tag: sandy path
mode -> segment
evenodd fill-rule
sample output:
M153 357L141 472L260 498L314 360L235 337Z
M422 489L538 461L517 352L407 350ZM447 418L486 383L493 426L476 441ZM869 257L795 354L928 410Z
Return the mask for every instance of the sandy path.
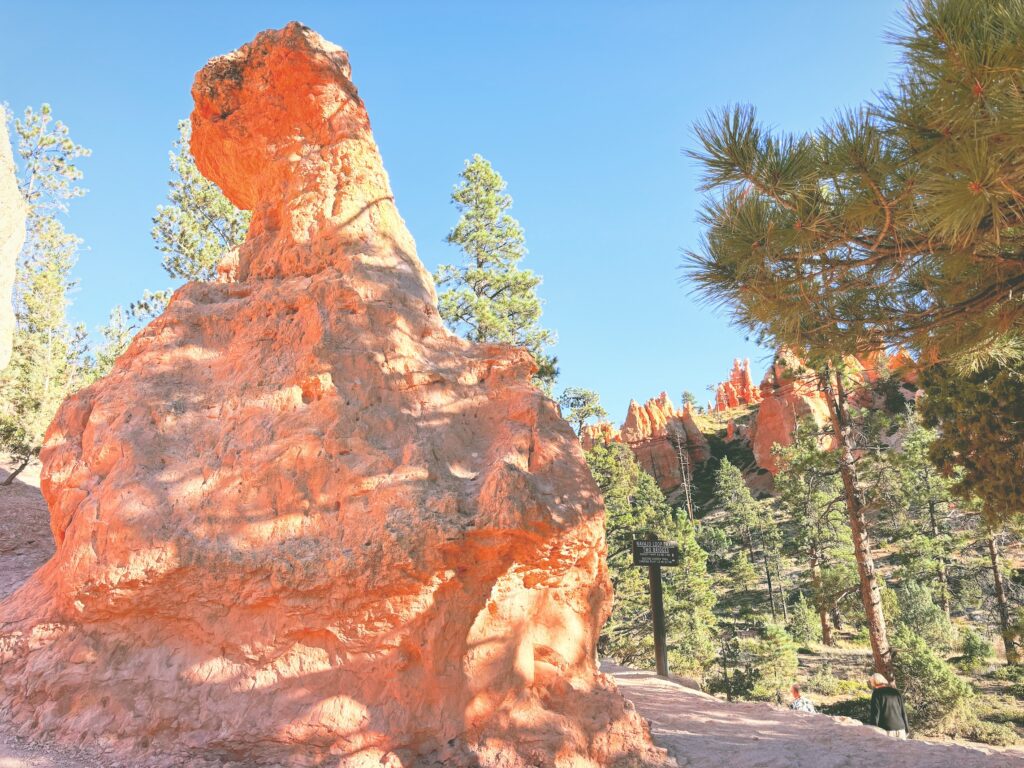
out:
M16 478L12 486L0 488L0 600L15 590L24 580L50 557L54 549L47 507L39 491L39 464L31 465ZM72 750L25 743L19 739L0 718L0 768L100 768L99 764ZM7 478L7 466L0 467L0 479Z
M733 768L984 768L1024 768L1024 758L1020 749L1006 750L920 741L894 742L879 731L851 720L795 712L761 703L728 703L648 673L605 664L602 668L613 674L622 692L651 723L656 743L668 749L682 768L696 767Z

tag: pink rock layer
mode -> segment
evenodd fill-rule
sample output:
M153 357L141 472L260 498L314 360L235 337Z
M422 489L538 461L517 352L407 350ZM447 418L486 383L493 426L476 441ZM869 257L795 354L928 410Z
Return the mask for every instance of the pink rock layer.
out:
M601 500L573 434L552 403L528 383L535 364L525 351L501 345L473 345L446 332L439 318L433 286L399 215L344 51L296 23L210 62L195 78L192 149L199 166L238 205L254 211L250 236L216 283L190 284L177 291L165 313L139 335L108 376L66 401L47 434L42 487L50 509L57 554L0 606L0 709L26 736L62 739L102 748L133 766L271 765L308 766L636 766L664 764L643 723L595 666L596 637L610 607Z

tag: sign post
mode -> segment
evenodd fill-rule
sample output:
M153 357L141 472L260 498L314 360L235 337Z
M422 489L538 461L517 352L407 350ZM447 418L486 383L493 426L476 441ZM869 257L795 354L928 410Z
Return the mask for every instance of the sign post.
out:
M653 620L656 672L661 677L668 677L667 643L661 572L661 566L677 566L679 558L678 543L669 541L647 540L634 539L632 543L633 564L637 566L647 565L649 574L651 608Z

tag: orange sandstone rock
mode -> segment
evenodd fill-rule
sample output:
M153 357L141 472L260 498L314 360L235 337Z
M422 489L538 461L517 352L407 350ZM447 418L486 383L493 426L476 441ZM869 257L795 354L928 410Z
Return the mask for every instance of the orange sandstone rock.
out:
M772 452L774 445L788 446L792 444L797 423L805 417L810 417L817 425L822 426L830 420L827 402L822 394L818 391L813 373L804 368L800 359L787 350L780 350L759 389L763 397L751 430L751 445L757 464L773 473L778 472L778 464ZM832 438L823 438L823 447L831 447Z
M399 215L344 51L296 23L210 62L195 78L192 149L199 167L237 204L254 212L249 238L218 283L188 284L134 341L109 375L66 401L46 436L42 485L58 550L53 558L0 606L0 707L27 736L86 741L135 766L271 765L308 766L552 766L661 765L666 755L651 746L645 725L594 666L597 634L610 608L601 501L574 435L553 404L528 383L535 366L527 352L504 345L471 345L443 329L433 287Z
M710 447L706 438L699 430L688 407L678 411L666 393L662 392L658 398L649 400L642 406L634 400L630 403L626 419L621 428L619 438L630 446L640 466L653 476L664 491L675 490L682 482L685 462L689 462L690 467L708 460L710 456Z
M918 379L918 371L919 363L904 349L898 349L888 357L887 364L889 372L893 374L903 381L912 384L916 384Z
M611 424L607 422L600 422L595 424L590 424L584 425L581 431L580 439L581 445L584 451L588 451L598 444L608 445L612 442L621 441L620 431Z
M734 362L728 380L719 384L716 389L715 410L720 412L743 405L750 405L758 403L762 399L760 387L754 386L750 370L750 359L741 360L737 358Z

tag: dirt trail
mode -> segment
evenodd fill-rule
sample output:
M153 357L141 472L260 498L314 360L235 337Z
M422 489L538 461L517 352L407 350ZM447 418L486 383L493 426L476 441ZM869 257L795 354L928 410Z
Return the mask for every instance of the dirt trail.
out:
M1024 753L1018 748L1011 750L912 740L898 743L880 732L850 719L800 713L760 703L728 703L652 674L606 664L602 668L614 676L623 694L633 703L639 713L651 721L655 741L672 753L681 768L712 766L716 768L862 768L869 766L896 768L1024 768Z
M650 673L604 664L603 669L613 674L623 693L651 723L655 742L669 750L681 768L708 766L716 768L862 768L866 766L896 768L1024 768L1024 749L1005 750L918 741L895 742L877 731L848 720L798 713L757 703L727 703ZM38 490L38 466L29 467L10 488L0 488L0 600L14 590L53 553L47 508ZM22 742L0 718L0 768L110 768L112 763L73 750ZM0 479L7 475L0 465Z

